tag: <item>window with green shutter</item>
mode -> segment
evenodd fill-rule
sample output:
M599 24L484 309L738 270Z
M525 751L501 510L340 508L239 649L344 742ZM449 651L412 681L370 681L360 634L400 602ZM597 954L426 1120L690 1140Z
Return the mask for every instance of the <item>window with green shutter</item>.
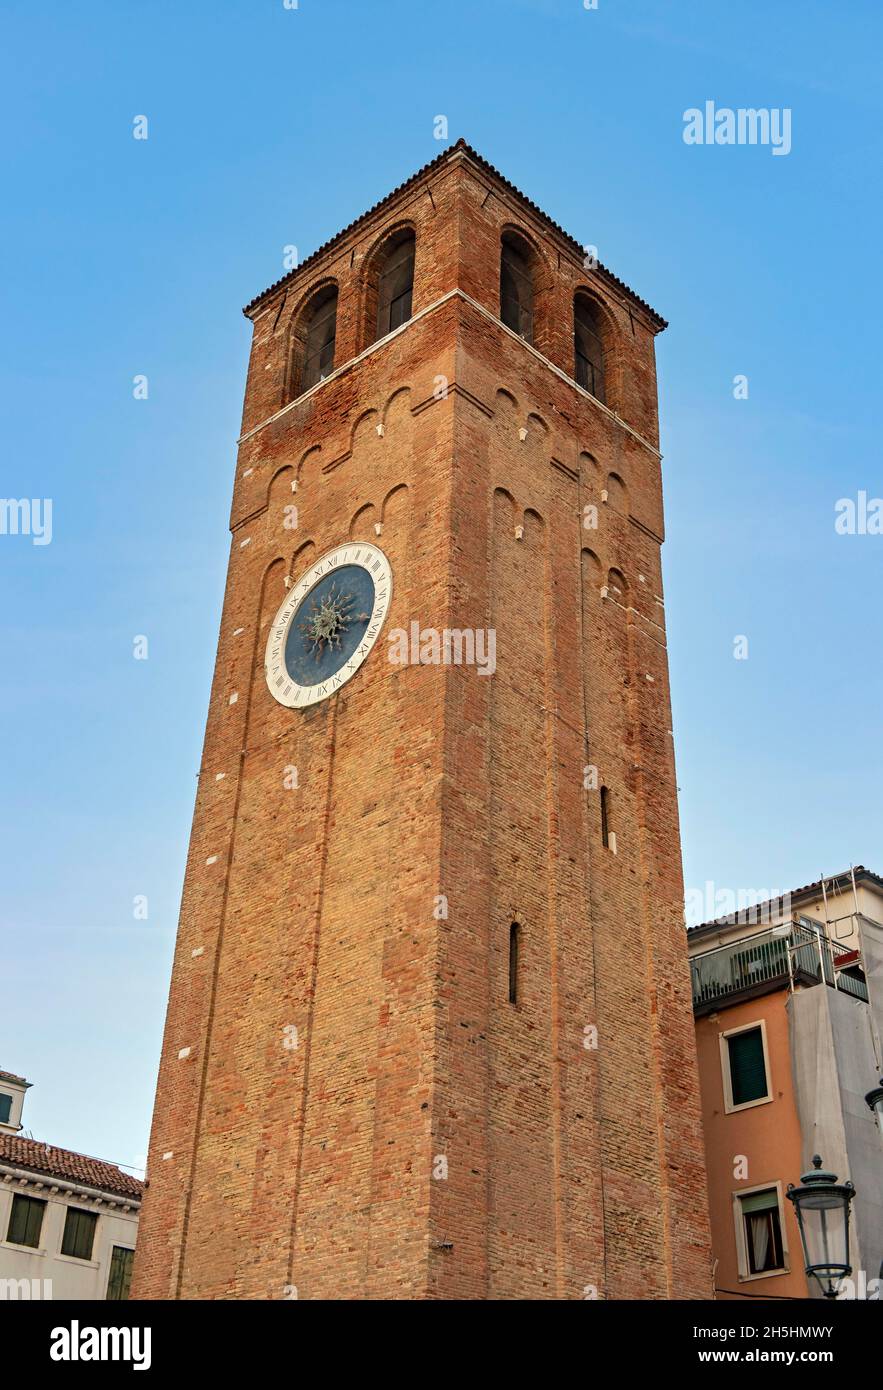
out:
M741 1031L728 1037L727 1042L732 1103L734 1107L766 1098L769 1094L762 1029L759 1026Z
M97 1218L96 1214L70 1206L67 1210L61 1250L62 1255L85 1260L91 1259Z
M107 1300L127 1300L129 1295L134 1254L134 1250L130 1248L112 1246L112 1252L109 1277L106 1296Z
M0 1093L0 1123L8 1124L10 1118L12 1102L12 1096L6 1093Z
M45 1201L20 1194L14 1194L6 1240L11 1243L35 1248L39 1247L43 1218L46 1205Z

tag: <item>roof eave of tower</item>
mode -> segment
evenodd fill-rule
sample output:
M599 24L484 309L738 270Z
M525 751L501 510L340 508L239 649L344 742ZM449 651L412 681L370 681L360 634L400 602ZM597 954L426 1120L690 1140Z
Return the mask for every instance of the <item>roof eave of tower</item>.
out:
M269 298L291 283L322 256L372 217L386 209L397 198L446 162L458 157L466 156L519 200L537 216L553 231L581 258L585 256L585 248L573 237L466 142L462 137L452 146L446 149L318 248L298 266L253 298L243 309L244 316L254 318L254 311ZM593 272L629 299L647 315L655 332L663 331L668 325L666 320L608 268L598 262Z

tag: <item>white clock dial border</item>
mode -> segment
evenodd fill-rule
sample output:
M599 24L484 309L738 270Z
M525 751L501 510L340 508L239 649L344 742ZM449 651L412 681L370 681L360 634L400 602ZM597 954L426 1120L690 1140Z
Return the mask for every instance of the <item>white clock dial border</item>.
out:
M356 674L375 645L388 612L392 595L392 572L389 559L379 548L369 543L352 542L336 547L320 556L301 576L281 605L271 625L265 652L265 671L268 688L274 699L285 707L303 709L331 696ZM290 677L285 664L285 649L292 620L301 603L320 582L336 569L354 564L368 571L374 583L374 603L364 637L349 660L327 680L308 686L301 685Z

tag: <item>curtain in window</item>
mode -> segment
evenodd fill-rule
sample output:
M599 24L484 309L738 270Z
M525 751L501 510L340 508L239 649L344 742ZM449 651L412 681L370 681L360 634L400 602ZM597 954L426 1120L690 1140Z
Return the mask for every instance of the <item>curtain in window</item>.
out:
M749 1214L746 1218L752 1255L752 1269L756 1272L762 1272L767 1268L771 1243L770 1221L768 1213L763 1212Z
M778 1195L776 1189L769 1189L756 1193L752 1193L740 1198L748 1260L748 1272L755 1274L782 1268L784 1261L782 1236L780 1222Z

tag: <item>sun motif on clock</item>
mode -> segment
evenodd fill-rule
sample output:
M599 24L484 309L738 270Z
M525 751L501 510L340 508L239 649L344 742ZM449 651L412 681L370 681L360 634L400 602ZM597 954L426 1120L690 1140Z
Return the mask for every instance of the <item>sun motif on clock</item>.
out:
M389 560L380 549L367 543L351 542L326 553L314 562L292 586L272 623L266 649L265 668L268 687L275 700L288 707L304 708L331 696L356 673L372 650L389 609L392 592L392 575Z

